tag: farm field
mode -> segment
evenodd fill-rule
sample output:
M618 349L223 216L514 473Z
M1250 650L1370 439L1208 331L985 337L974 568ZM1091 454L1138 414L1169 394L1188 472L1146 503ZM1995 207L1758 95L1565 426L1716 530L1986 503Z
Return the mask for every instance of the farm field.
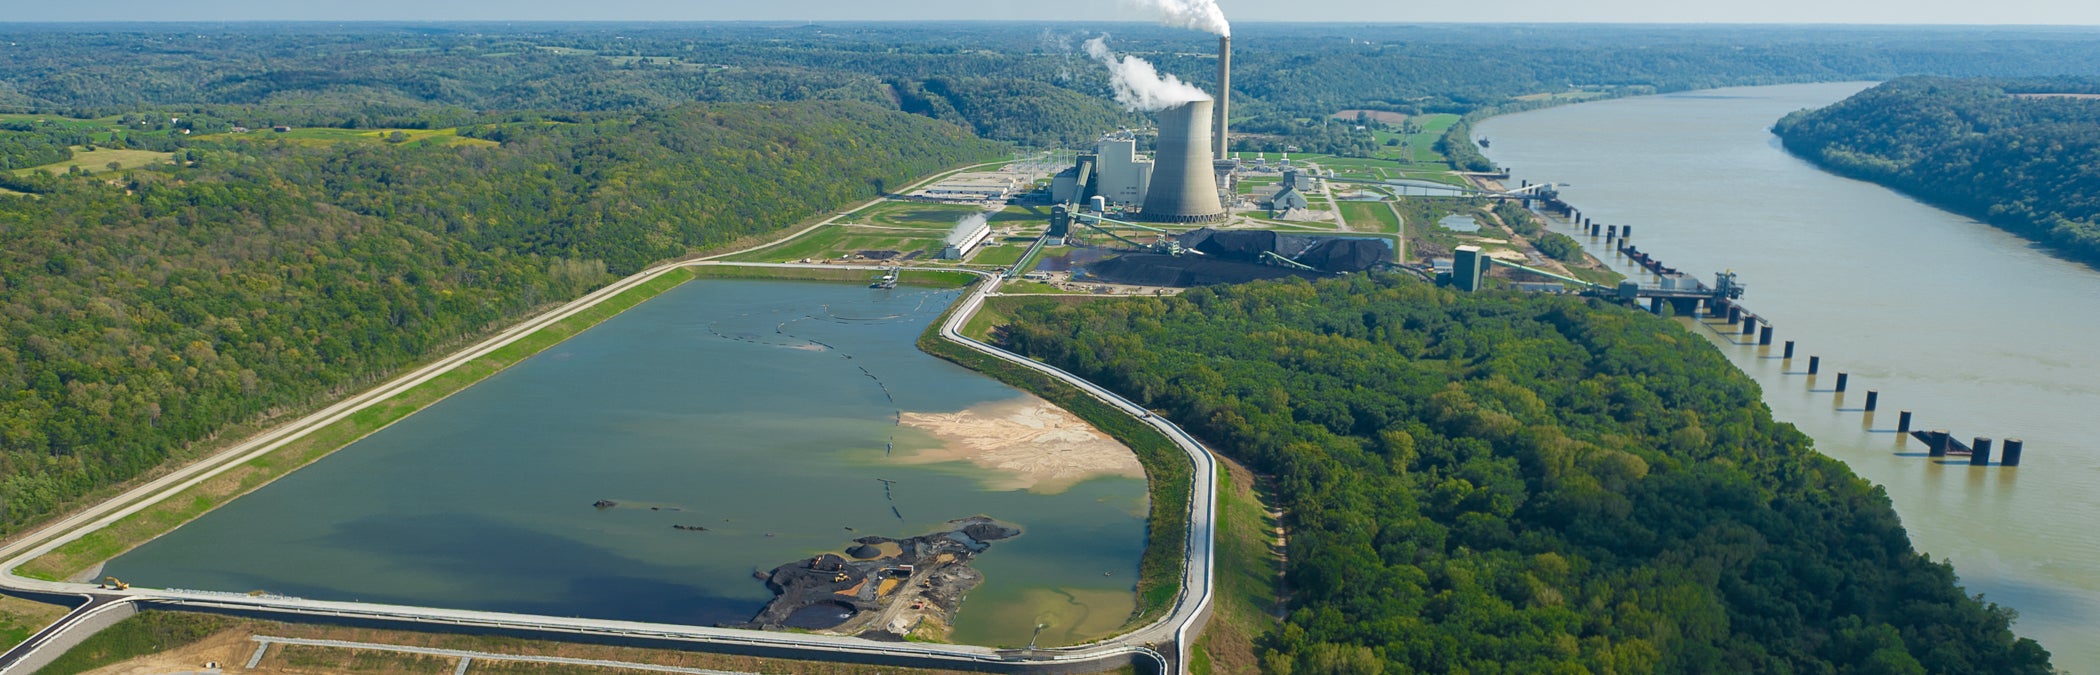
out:
M85 173L92 174L109 172L111 163L117 163L117 170L129 169L168 162L172 157L172 153L125 149L99 148L90 152L75 146L73 158L65 161L17 170L15 174L20 175L35 171L43 171L53 174L63 174L76 165Z
M214 134L197 137L203 139L224 140L247 139L253 140L270 139L314 143L365 142L386 142L396 134L400 134L400 142L430 141L442 144L494 146L496 142L459 136L457 128L433 129L348 129L315 127L311 128L295 128L285 132L276 132L265 129L252 131L242 134Z

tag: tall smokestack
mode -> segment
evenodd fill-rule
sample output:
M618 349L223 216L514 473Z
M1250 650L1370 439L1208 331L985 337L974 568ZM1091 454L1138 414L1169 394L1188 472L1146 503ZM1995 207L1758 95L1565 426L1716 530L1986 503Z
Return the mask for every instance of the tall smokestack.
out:
M1146 221L1173 223L1209 223L1224 219L1225 213L1218 195L1210 143L1211 128L1209 123L1214 106L1212 100L1194 100L1167 108L1158 113L1159 136L1156 147L1154 169L1140 215Z
M1230 92L1231 88L1231 37L1222 35L1219 39L1219 67L1217 101L1217 114L1215 139L1217 146L1217 159L1222 160L1230 159L1229 140Z

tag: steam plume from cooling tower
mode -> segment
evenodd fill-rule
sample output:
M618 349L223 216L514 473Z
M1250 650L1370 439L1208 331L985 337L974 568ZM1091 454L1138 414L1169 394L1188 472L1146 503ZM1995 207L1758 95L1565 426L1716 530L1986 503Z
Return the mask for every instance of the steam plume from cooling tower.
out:
M1126 4L1154 13L1161 22L1169 25L1211 33L1223 37L1229 37L1231 32L1229 23L1215 0L1125 0Z
M1161 75L1152 64L1140 58L1126 55L1119 57L1105 45L1106 37L1097 37L1086 42L1085 47L1088 54L1109 69L1116 100L1130 110L1142 112L1155 112L1192 101L1211 100L1210 94L1169 74Z

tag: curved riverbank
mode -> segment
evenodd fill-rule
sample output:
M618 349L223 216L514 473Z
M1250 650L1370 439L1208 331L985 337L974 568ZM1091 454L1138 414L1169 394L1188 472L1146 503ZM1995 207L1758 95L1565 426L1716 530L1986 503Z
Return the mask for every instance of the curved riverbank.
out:
M2100 436L2100 354L2084 346L2082 337L2100 329L2100 317L2076 310L2100 295L2100 273L2050 255L2003 231L1926 205L1879 186L1834 176L1786 153L1768 129L1784 113L1837 101L1868 86L1868 82L1729 89L1595 103L1495 118L1477 132L1495 138L1490 154L1524 179L1570 183L1561 194L1596 223L1636 224L1638 246L1699 277L1732 268L1750 288L1743 302L1774 324L1777 340L1796 340L1799 357L1786 364L1775 350L1741 346L1699 327L1764 388L1764 403L1862 476L1885 487L1918 550L1952 562L1968 590L2021 612L2014 629L2054 651L2057 666L2079 672L2100 668L2100 647L2083 638L2100 614L2100 533L2080 525L2100 517L2100 471L2090 439ZM1941 465L1916 456L1923 448L1890 432L1899 409L1915 410L1918 427L1950 429L1958 436L2024 437L2025 465L2015 469ZM1828 391L1835 372L1850 373L1852 398L1841 400ZM1856 411L1866 390L1881 394L1878 418ZM1824 379L1812 383L1802 373L1808 355L1821 356ZM1601 242L1577 235L1600 259L1622 260ZM1644 274L1621 262L1631 278Z

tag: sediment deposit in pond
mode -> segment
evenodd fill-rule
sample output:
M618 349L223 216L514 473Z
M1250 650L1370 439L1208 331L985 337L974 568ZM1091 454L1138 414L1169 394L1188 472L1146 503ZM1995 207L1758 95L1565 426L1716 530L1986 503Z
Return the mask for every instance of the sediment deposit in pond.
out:
M930 433L940 444L911 453L904 461L921 464L961 461L993 473L984 480L994 489L1022 489L1043 493L1059 493L1087 479L1108 476L1143 478L1143 469L1133 451L1068 412L1033 395L1011 400L983 404L952 413L903 413L901 424Z

